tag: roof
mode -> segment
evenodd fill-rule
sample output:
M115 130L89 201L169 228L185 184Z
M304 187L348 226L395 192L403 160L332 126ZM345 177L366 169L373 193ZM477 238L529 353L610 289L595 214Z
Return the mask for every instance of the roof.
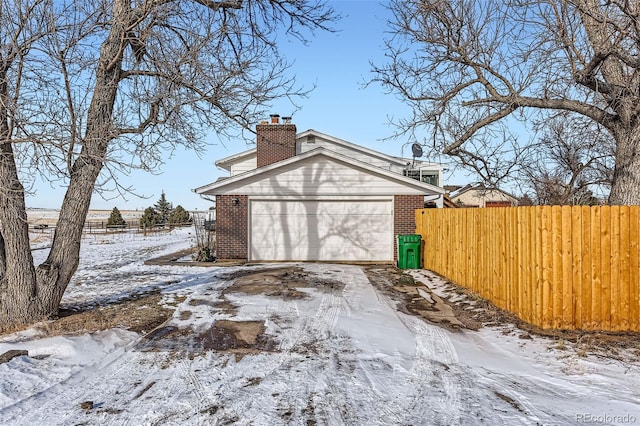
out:
M338 145L341 145L353 150L362 152L375 157L381 158L387 161L398 164L400 166L406 165L407 159L396 157L379 152L344 140L333 136L322 133L312 129L307 130L296 135L296 140L311 136L319 137L329 141Z
M229 171L230 167L228 164L240 159L254 155L257 153L257 148L254 148L220 159L215 162L215 165L219 167Z
M453 199L465 193L473 190L482 191L496 191L501 193L517 201L517 198L509 193L496 187L487 187L482 183L475 183L473 184L468 184L464 186L458 188L457 190L450 192L449 197Z
M414 164L412 168L416 168L430 166L438 166L443 164L433 162L425 161L409 158L399 157L386 154L347 141L312 129L307 130L296 134L296 143L303 139L311 136L320 138L355 151L361 152L371 156L379 158L391 163L394 163L399 166L405 166L409 164ZM257 155L257 149L253 148L248 150L217 160L214 165L230 172L230 164L238 160L242 160L243 158Z
M230 177L222 181L217 181L194 189L193 191L199 194L214 194L216 190L222 190L225 186L229 186L251 178L259 177L262 175L266 176L273 171L315 157L326 157L355 168L392 180L411 188L419 190L426 193L432 193L443 194L445 189L426 183L380 168L321 147L296 156Z

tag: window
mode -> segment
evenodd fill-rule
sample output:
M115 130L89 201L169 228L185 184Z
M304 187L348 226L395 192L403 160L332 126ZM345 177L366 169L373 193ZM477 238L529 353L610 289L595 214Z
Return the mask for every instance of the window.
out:
M422 177L421 181L435 186L439 186L439 184L438 173L423 171L422 173Z
M416 180L420 180L420 170L404 170L404 175L411 178Z
M426 183L436 186L439 186L439 175L438 171L430 170L410 169L412 170L405 170L404 175L410 178Z

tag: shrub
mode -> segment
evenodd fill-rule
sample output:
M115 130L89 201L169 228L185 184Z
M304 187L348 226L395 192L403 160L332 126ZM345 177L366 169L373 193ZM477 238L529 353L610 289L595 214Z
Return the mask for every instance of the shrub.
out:
M160 222L159 220L160 218L156 210L152 207L147 207L140 219L140 228L151 228Z
M114 207L107 221L107 227L122 227L126 226L126 223L117 207Z
M178 224L182 224L191 223L192 219L187 211L179 204L175 209L172 210L169 216L169 223L173 225Z

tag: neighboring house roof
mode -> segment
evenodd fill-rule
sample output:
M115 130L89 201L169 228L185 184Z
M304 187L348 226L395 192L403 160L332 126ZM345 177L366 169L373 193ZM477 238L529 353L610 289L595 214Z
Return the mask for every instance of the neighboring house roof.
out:
M455 208L460 207L457 205L453 202L448 194L445 194L443 198L443 207L448 208Z
M493 201L496 198L494 194L499 194L508 200L512 203L517 203L518 202L517 198L505 191L494 187L487 187L481 183L476 183L474 184L468 184L462 187L458 187L458 189L449 193L450 199L454 202L463 202L463 198L468 198L464 194L477 193L483 194L480 196L474 196L487 202Z
M463 188L463 186L457 185L444 185L444 187L445 191L449 194L451 194Z
M228 191L236 191L241 187L246 187L253 182L268 178L276 178L297 165L302 165L306 163L325 159L346 167L358 169L370 175L374 175L402 186L413 192L425 194L444 194L444 189L380 168L321 147L315 149L275 163L249 171L194 189L195 193L213 195L224 193ZM370 182L362 182L363 191L370 191ZM355 188L342 188L342 190L355 190ZM287 192L287 188L281 189L282 192ZM302 195L313 195L311 194L298 194Z
M487 187L481 183L477 183L475 184L468 184L462 187L458 187L458 189L454 191L449 194L452 199L457 197L469 191L475 190L478 191L496 191L501 193L514 200L517 200L517 198L507 192L496 187Z

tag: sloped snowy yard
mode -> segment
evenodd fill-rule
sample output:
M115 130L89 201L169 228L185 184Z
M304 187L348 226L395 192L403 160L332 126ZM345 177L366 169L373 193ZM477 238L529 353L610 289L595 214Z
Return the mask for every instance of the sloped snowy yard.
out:
M278 264L226 267L147 266L144 260L193 246L193 230L183 229L164 234L92 236L83 241L80 269L62 301L65 307L103 305L160 287L164 302L176 308L170 320L146 336L117 328L89 334L40 338L34 329L0 338L0 354L12 349L29 350L29 354L0 365L0 424L20 425L125 424L212 424L431 425L640 424L640 370L636 355L619 351L616 359L578 349L575 345L545 337L524 338L510 323L454 332L398 310L395 299L371 284L364 266L324 264ZM418 292L426 298L455 299L444 282L426 271L411 271L416 281L426 284ZM47 250L37 250L35 256L43 259Z

